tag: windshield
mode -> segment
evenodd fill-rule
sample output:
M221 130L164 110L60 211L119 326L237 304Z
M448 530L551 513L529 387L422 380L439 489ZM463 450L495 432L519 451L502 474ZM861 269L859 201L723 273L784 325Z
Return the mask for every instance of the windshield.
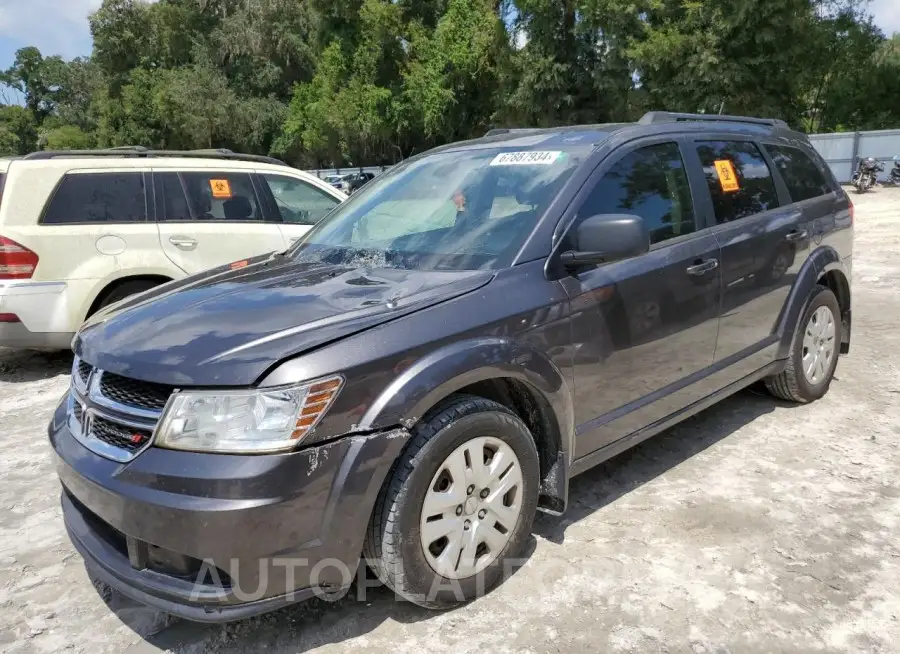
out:
M575 169L591 151L590 145L577 147L536 150L505 148L470 149L429 155L382 174L316 226L290 253L299 261L374 267L432 270L464 270L497 269L508 265L556 194Z

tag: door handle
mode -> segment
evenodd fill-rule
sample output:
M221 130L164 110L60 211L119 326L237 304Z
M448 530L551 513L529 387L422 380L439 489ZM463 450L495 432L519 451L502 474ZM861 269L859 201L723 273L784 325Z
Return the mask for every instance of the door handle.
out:
M795 230L790 232L785 236L785 240L789 242L795 242L807 238L808 234L807 230Z
M169 238L169 242L180 249L189 251L193 250L197 247L198 243L196 240L188 237L180 236L173 236Z
M698 276L703 275L708 272L715 270L718 267L719 263L717 259L707 259L694 264L688 267L686 271L689 275Z

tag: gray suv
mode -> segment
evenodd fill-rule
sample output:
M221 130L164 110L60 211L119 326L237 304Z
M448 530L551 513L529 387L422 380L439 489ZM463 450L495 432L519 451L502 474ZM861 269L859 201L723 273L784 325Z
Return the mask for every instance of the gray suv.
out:
M494 131L481 139L448 145L412 158L379 177L331 213L289 250L241 261L131 297L96 314L76 337L72 385L48 427L57 460L66 528L92 574L128 596L191 620L225 621L257 614L322 593L339 594L349 586L362 561L397 594L426 607L446 608L496 586L526 550L536 510L562 515L571 478L760 379L782 401L810 402L824 396L850 339L853 206L805 137L778 120L654 113L637 123Z

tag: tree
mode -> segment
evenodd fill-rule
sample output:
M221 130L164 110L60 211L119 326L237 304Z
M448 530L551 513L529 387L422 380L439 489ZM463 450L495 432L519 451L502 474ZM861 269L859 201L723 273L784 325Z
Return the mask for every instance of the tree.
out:
M89 149L94 146L93 136L85 132L78 127L73 125L64 125L42 131L38 139L41 150L74 150Z
M795 120L800 112L801 83L816 51L811 45L817 16L814 4L809 0L748 0L738 3L727 0L684 1L680 0L652 0L647 10L642 35L633 41L630 50L641 85L648 93L652 107L679 111L763 115Z
M28 109L16 105L0 107L0 156L23 155L35 150L37 141L37 130L33 115Z
M14 63L4 74L3 82L23 95L26 109L30 112L35 122L39 123L55 110L60 87L63 82L65 64L59 56L44 58L36 47L26 47L17 51Z

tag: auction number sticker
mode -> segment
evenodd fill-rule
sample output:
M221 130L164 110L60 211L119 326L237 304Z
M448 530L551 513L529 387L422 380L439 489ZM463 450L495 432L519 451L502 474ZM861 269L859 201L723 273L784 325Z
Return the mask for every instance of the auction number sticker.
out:
M560 151L525 151L521 152L510 152L498 154L491 162L490 166L531 165L551 165L556 162L563 153Z
M229 180L225 179L211 179L209 182L213 197L219 199L228 199L232 197L232 193Z
M725 193L740 191L740 186L734 165L731 160L716 160L714 163L722 189Z

